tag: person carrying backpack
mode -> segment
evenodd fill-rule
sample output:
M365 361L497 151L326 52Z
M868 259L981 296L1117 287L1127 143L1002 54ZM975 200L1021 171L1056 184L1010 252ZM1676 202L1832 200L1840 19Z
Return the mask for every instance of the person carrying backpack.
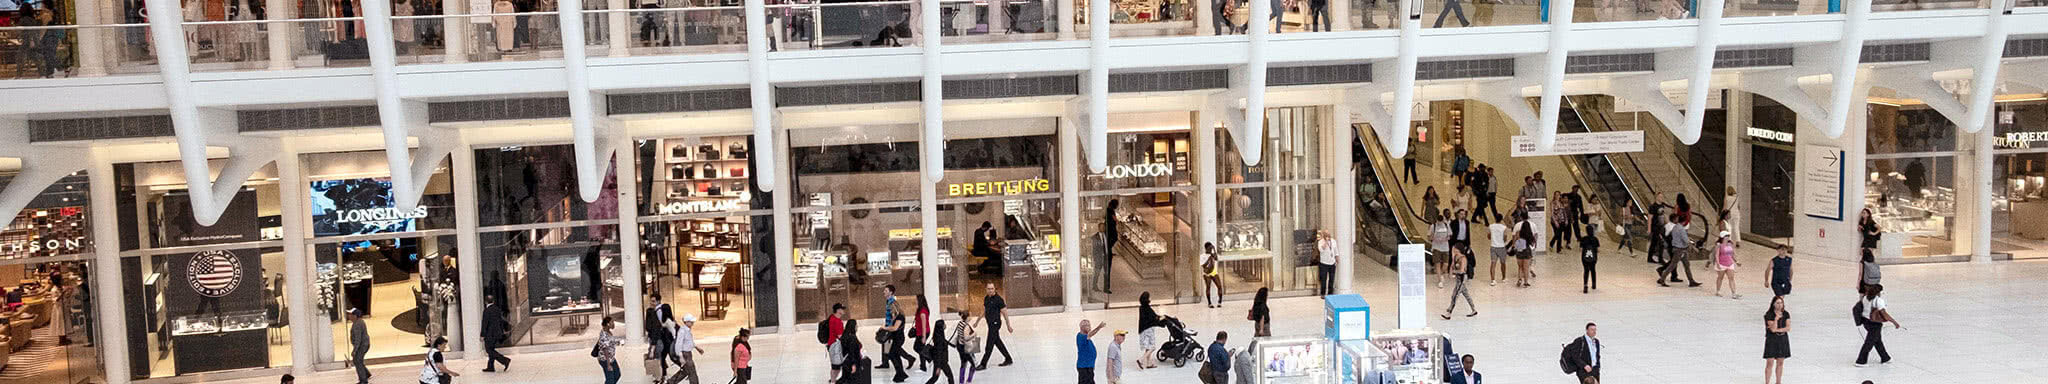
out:
M836 302L832 307L831 314L818 325L818 341L825 346L832 369L831 380L837 382L842 374L842 366L846 365L848 359L843 350L842 336L846 330L844 326L845 306Z

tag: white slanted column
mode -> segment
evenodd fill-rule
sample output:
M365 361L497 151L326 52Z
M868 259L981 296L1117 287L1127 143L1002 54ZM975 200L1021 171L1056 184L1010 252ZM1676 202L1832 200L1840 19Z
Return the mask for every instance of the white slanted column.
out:
M932 294L940 292L940 280L937 254L940 249L938 242L937 224L936 183L943 179L945 167L944 158L945 139L943 113L943 89L941 55L942 39L934 37L922 40L923 60L921 86L921 101L922 125L920 165L923 169L920 180L921 252L923 293ZM919 19L924 31L940 31L939 0L923 0L918 3L927 17ZM1006 2L1000 1L990 1L991 7L1000 7ZM997 19L991 16L991 24L995 24Z
M1084 278L1081 269L1082 245L1086 237L1081 231L1081 208L1085 201L1079 194L1082 176L1077 142L1079 138L1078 131L1085 122L1072 118L1062 118L1058 127L1058 177L1061 197L1060 230L1061 236L1060 253L1067 256L1062 258L1063 292L1064 308L1067 313L1079 313L1085 300L1082 282ZM1076 103L1069 102L1063 116L1077 116L1077 109L1086 108Z
M617 150L613 151L613 175L616 179L616 196L618 207L617 229L622 273L626 280L623 290L625 306L625 330L644 330L644 312L646 296L640 244L641 234L637 220L639 215L638 196L638 174L635 162L637 152L633 140L627 135L618 135L610 138ZM635 344L642 342L643 332L627 331L627 340Z
M1556 125L1559 118L1562 100L1563 84L1568 53L1574 6L1573 0L1553 0L1548 2L1551 17L1550 22L1551 26L1548 39L1549 45L1541 67L1543 71L1542 86L1537 114L1536 127L1522 126L1523 134L1531 136L1538 151L1548 151L1555 142ZM1495 103L1494 105L1505 110L1511 107Z
M233 111L215 110L202 110L198 105L190 76L190 58L180 18L172 17L150 18L150 36L153 44L180 156L181 163L196 222L209 227L220 218L235 195L252 175L270 162L278 152L276 139L240 137ZM231 152L216 181L208 165L207 150L209 146L226 147ZM148 13L159 15L183 15L180 4L168 1L156 1L147 3Z

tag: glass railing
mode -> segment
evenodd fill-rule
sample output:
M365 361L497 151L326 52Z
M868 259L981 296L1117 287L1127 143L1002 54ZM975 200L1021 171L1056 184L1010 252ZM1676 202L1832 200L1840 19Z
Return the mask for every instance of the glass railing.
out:
M2014 6L2015 8L2032 7L2048 7L2048 0L2015 0Z
M1348 23L1353 30L1399 29L1401 13L1398 9L1399 1L1381 0L1331 0L1332 2L1341 1L1348 2L1348 15L1338 18L1339 23Z
M1980 9L1984 8L1988 5L1980 0L1873 0L1871 6L1873 12L1911 11L1922 10L1957 9L1975 8Z
M879 1L875 2L822 4L808 3L771 5L767 8L775 33L776 41L772 46L777 50L803 50L871 47L893 47L914 45L915 22L912 18L913 1Z
M291 67L367 67L367 48L362 39L362 17L348 18L299 19L280 21L259 20L188 22L182 24L187 52L191 59L191 72L216 72L250 70L263 70L275 67L274 62L288 62ZM288 51L286 57L272 57L270 41L281 27Z
M1213 26L1197 25L1195 2L1208 0L1157 0L1152 2L1140 1L1112 1L1110 13L1111 37L1187 36L1209 31ZM1074 0L1075 4L1075 18L1076 38L1085 38L1092 24L1088 18L1089 0Z
M941 35L947 44L1039 40L1049 40L1057 37L1058 25L1057 2L1049 0L1016 1L1012 0L943 0L940 6Z
M722 6L718 7L673 8L655 8L590 11L587 23L610 25L614 16L623 16L624 24L615 26L625 28L625 45L608 44L609 34L593 34L589 36L592 47L588 54L592 56L641 56L704 53L744 52L746 48L745 14L743 6Z
M1834 13L1840 12L1842 0L1728 0L1725 4L1723 17L1777 16L1796 15L1810 15Z
M1548 0L1421 0L1424 4L1422 18L1422 28L1452 28L1476 26L1496 26L1546 24Z
M124 24L120 25L74 26L70 25L48 26L20 26L0 27L0 79L65 78L96 70L107 73L150 73L156 71L154 54L151 50L146 24ZM79 51L82 39L96 39L101 42L98 54ZM91 69L81 67L95 58L99 61L99 68Z
M525 61L534 60L560 59L562 45L558 14L554 12L508 12L479 14L414 16L393 16L393 33L397 49L397 61L399 65L436 63ZM604 26L590 23L602 20L602 16L585 16L586 36L597 35L597 41L602 42ZM340 51L342 57L350 59L367 59L367 55L357 55L350 51ZM340 48L355 49L361 40L355 37ZM329 60L335 60L336 52L329 52ZM459 52L460 56L450 56L451 52Z
M1573 22L1601 22L1688 19L1697 18L1696 0L1663 1L1657 0L1586 0L1575 3ZM1733 2L1738 0L1730 0L1730 4L1723 9L1733 10Z

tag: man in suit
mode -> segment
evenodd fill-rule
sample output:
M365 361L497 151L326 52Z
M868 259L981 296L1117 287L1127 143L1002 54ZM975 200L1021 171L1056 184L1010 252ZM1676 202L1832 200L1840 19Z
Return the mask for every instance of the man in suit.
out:
M670 306L663 302L660 293L654 293L649 295L652 304L646 309L643 321L645 334L652 350L667 351L674 341L673 336L665 325L674 322L673 312ZM660 360L662 377L668 377L667 369L671 360L677 360L673 354L662 354L666 357ZM680 361L675 362L680 365Z
M498 347L504 343L509 330L509 324L506 319L507 315L502 307L498 304L496 296L487 295L483 312L483 322L481 332L487 357L487 364L483 372L497 372L495 365L504 365L508 371L510 359L497 351Z
M1583 384L1599 384L1600 371L1602 364L1601 351L1603 347L1597 338L1597 326L1589 322L1585 327L1585 335L1566 347L1571 365L1577 367L1573 372Z
M1447 378L1447 382L1455 384L1482 384L1482 375L1474 370L1474 357L1469 354L1465 354L1459 359L1463 366L1462 373Z

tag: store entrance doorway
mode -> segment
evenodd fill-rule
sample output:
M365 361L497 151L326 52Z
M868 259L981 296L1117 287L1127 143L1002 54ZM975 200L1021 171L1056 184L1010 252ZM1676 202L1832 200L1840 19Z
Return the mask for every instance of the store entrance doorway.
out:
M428 342L438 337L459 340L460 330L458 309L453 235L325 243L313 245L319 284L314 290L333 341L334 361L348 361L354 352L351 342L352 323L347 314L351 310L361 311L369 346L365 355L367 364L416 360Z
M1084 195L1083 233L1092 234L1083 245L1084 286L1089 303L1101 303L1113 308L1137 306L1140 295L1150 292L1152 304L1171 304L1186 298L1199 301L1192 277L1199 251L1191 219L1195 217L1191 189L1184 187L1165 187L1137 190L1111 191ZM1109 238L1104 230L1108 220L1115 220L1118 232L1115 238ZM1118 205L1113 216L1107 212L1112 200Z

